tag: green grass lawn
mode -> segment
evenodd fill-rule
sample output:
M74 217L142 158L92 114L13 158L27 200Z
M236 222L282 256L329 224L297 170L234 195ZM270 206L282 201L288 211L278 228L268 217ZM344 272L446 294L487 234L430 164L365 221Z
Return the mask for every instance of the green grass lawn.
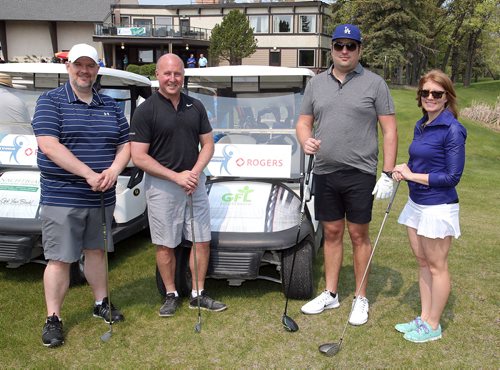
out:
M286 332L281 325L284 302L281 286L268 281L249 281L238 287L229 287L225 281L207 280L207 288L213 296L228 304L228 310L220 313L203 313L202 333L195 334L196 311L189 309L186 300L174 318L160 318L157 313L161 302L155 284L154 252L147 235L138 235L118 245L118 251L110 259L110 275L113 301L123 310L127 321L115 325L111 340L104 344L99 337L108 330L108 325L92 316L92 296L88 285L72 288L66 298L63 311L66 339L65 346L55 349L46 349L41 344L41 331L45 315L42 281L43 265L31 264L15 269L0 268L0 368L86 368L140 369L145 368L263 368L498 368L500 343L499 286L500 265L498 255L500 234L498 230L500 203L498 188L500 181L500 135L471 122L463 121L468 131L466 169L458 189L460 197L462 237L453 243L449 259L453 288L441 322L444 330L443 340L418 345L406 341L393 328L395 323L411 319L419 313L419 300L416 263L409 247L404 228L395 222L407 198L407 187L402 184L380 240L372 265L368 294L371 306L369 323L360 327L348 326L341 352L331 359L318 353L317 346L325 342L338 342L347 318L354 290L351 247L346 245L339 289L341 308L313 316L303 316L299 308L305 301L290 301L289 312L301 329L295 333ZM392 90L396 104L400 138L398 163L405 161L415 122L420 116L412 90ZM468 89L458 88L462 106L471 100L490 96L495 89L488 83L480 83ZM387 201L376 201L372 225L372 239L376 236L387 205ZM324 286L322 252L316 260L316 286L319 292ZM495 82L497 96L500 85Z

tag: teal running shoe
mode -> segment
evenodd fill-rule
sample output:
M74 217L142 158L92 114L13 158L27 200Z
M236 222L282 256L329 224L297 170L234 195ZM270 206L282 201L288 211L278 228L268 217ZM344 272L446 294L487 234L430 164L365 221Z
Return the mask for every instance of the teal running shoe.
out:
M398 332L405 334L415 330L421 325L423 321L421 320L420 315L410 322L397 324L396 323L395 328Z
M442 338L442 330L440 324L436 330L433 330L427 322L422 321L422 324L415 330L405 334L403 339L416 343L423 343L431 341L438 340Z

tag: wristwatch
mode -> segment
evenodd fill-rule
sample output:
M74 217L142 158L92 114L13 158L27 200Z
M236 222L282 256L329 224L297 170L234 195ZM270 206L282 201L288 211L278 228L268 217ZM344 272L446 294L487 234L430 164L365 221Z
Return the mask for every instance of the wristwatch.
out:
M382 173L386 174L388 177L392 178L392 171L382 171Z

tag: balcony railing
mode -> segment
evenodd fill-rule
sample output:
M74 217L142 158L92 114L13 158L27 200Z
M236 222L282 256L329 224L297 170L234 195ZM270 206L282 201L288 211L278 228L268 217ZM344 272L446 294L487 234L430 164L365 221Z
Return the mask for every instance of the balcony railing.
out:
M146 38L178 38L202 40L209 40L211 30L202 28L192 27L185 27L157 25L153 26L147 25L139 25L119 26L112 24L95 24L95 36L113 36L131 38L129 37Z

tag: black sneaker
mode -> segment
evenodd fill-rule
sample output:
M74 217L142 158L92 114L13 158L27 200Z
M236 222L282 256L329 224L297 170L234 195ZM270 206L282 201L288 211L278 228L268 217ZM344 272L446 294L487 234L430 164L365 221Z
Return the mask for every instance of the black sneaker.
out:
M166 296L165 300L159 311L159 316L164 317L168 317L173 316L180 304L180 297L178 296L176 297L174 293L168 293Z
M105 322L109 324L110 315L109 311L110 305L111 307L111 317L112 323L125 320L123 315L111 302L111 305L108 303L108 298L106 297L102 300L102 304L98 305L94 305L93 316L96 317L103 318Z
M54 347L58 347L64 343L63 330L63 324L62 322L55 313L53 315L48 317L42 331L42 341L44 346L53 348Z
M200 308L206 310L218 312L224 310L228 307L223 303L215 300L208 296L208 295L204 289L199 297L200 303ZM198 307L198 297L196 298L191 297L190 301L189 308L193 309L197 309Z

